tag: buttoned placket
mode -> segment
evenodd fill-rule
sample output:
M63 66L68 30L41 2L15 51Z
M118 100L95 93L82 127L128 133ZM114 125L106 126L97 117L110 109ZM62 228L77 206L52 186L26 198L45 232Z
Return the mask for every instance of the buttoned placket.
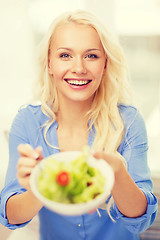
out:
M85 231L84 222L84 218L82 215L78 224L78 233L80 237L80 238L84 240L85 238L85 234L86 236Z

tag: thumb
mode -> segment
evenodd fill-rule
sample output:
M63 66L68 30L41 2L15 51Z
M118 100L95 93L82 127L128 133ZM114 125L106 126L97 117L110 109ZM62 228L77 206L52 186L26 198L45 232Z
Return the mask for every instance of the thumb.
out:
M43 150L41 146L38 146L35 150L39 155L38 160L42 160L43 158L42 150L43 152Z

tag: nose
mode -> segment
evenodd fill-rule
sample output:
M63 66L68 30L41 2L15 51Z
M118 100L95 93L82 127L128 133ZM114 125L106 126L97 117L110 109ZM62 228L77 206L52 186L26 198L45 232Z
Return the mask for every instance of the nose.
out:
M85 62L85 60L79 57L78 57L74 59L72 66L72 72L74 73L81 74L85 74L87 71L85 64L84 60Z

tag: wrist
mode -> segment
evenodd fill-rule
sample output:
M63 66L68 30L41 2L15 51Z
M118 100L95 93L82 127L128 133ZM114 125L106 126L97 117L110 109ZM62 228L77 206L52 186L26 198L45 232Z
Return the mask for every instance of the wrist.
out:
M126 173L127 173L125 164L124 163L120 158L119 163L117 170L116 172L115 170L115 180L118 180L119 178L122 179L122 178L125 174Z
M36 197L30 189L28 190L27 190L26 194L28 194L28 195L32 200L34 204L37 204L35 205L41 209L43 207L43 203Z

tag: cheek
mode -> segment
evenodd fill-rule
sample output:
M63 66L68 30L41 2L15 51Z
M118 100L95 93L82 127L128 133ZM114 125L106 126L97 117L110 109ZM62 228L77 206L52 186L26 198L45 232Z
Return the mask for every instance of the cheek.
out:
M63 78L63 77L67 71L68 70L67 66L61 64L56 62L57 63L53 64L52 70L54 78Z
M94 69L93 70L95 78L99 79L97 80L101 80L101 79L105 70L104 66L103 68L103 63L101 64L96 65Z

